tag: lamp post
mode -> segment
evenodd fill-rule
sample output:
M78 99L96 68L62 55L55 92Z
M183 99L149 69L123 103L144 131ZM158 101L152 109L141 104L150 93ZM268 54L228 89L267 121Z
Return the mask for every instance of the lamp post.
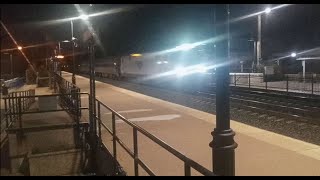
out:
M261 22L262 16L261 18L262 13L261 12L258 16L258 33L257 48L257 66L261 65L260 64L261 58L262 58L261 43ZM264 11L265 14L269 14L271 12L271 8L266 8Z
M13 78L13 63L12 54L10 53L3 53L10 56L10 66L11 74L11 78Z
M229 18L229 5L224 4L220 4L215 6L216 16L216 22L226 24L216 27L217 35L228 33L228 40L225 40L217 42L216 50L217 59L219 59L219 63L225 64L225 62L229 62L228 64L222 66L217 68L216 77L216 127L211 134L212 134L213 138L212 142L209 144L212 149L212 158L213 172L218 175L227 176L231 176L235 175L235 148L237 147L237 143L234 140L235 133L230 127L230 102L229 98L230 94L229 79L230 47L229 19Z
M75 55L74 49L75 45L75 41L73 41L77 38L74 37L74 31L73 20L70 21L71 29L71 34L72 50L73 64L72 79L72 83L75 84L76 84L75 71L76 70ZM87 20L89 17L88 15L84 14L81 15L77 18L79 18L83 20Z
M254 65L257 60L256 59L256 54L257 46L256 48L257 44L257 43L255 39L250 39L247 41L252 42L253 42L253 54L252 69L252 73L255 66Z
M74 46L75 46L74 41L73 25L73 21L71 19L70 23L71 27L71 35L72 49L73 65L72 79L72 83L75 84L76 84L75 71L75 66L76 68L75 61Z

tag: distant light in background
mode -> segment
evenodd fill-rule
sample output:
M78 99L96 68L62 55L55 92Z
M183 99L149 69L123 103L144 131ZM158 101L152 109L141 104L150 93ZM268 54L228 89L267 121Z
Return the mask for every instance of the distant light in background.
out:
M20 46L16 47L19 49L17 50L22 50L22 47Z
M169 62L167 61L163 61L163 63L167 64Z
M276 9L282 8L285 7L292 5L293 4L284 4L270 8L267 8L263 11L257 12L250 14L235 18L229 20L231 21L228 22L232 23L247 19L251 17L254 17L264 13L268 13L267 14Z
M297 54L294 52L292 54L291 52L291 57L296 57Z
M7 33L15 45L18 46L18 50L19 48L19 46L17 42L12 35L5 25L1 20L0 22L3 28ZM20 50L21 53L25 59L31 67L34 73L35 72L36 74L36 71L34 67L31 63L30 61L23 51ZM22 50L22 47L21 48Z
M131 54L132 57L141 57L143 55L141 54Z
M59 56L54 56L59 59L63 59L65 57L62 55L57 55Z
M162 62L160 61L158 61L157 64L162 64Z
M104 11L91 14L86 15L89 17L101 16L105 15L109 15L118 13L128 11L135 9L140 6L143 6L144 5L139 5L139 6L135 5L136 6L128 5L127 6L123 6L123 7L106 10ZM72 17L60 19L50 20L43 21L39 21L28 23L27 24L31 26L34 25L51 25L61 23L68 22L72 20L82 19L78 16L76 17ZM84 14L86 14L83 12L79 15Z

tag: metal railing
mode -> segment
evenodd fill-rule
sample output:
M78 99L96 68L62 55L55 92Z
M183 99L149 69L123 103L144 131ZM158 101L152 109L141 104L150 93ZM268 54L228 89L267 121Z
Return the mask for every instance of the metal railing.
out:
M21 119L22 115L22 112L28 110L32 103L35 102L35 97L34 99L35 91L34 89L30 89L32 90L22 91L18 91L9 93L8 96L3 98L4 99L5 109L5 116L6 128L10 127L12 123L19 121L19 126L22 127Z
M286 75L282 78L281 78L276 81L268 81L265 76L261 75L257 75L256 73L233 73L230 77L230 85L236 87L256 88L268 90L273 90L296 93L300 93L314 95L320 95L320 76L315 75L313 74L309 76L304 77L300 76L292 76Z
M121 147L124 148L127 153L133 158L134 162L134 172L135 176L139 176L139 166L143 168L150 176L155 176L155 173L139 158L138 141L138 132L142 134L154 142L179 159L184 162L184 172L185 176L191 176L191 167L203 175L208 176L214 176L214 173L202 166L196 162L190 159L163 141L155 136L151 134L139 126L131 122L111 108L106 105L100 101L96 99L97 111L97 115L95 120L95 124L97 124L97 131L98 129L97 135L99 139L99 144L103 144L102 140L101 131L102 128L106 129L112 136L113 140L113 157L116 165L117 161L117 141ZM116 130L116 117L120 119L133 128L133 152L121 141L117 135ZM107 125L102 122L101 113L101 107L102 107L111 112L112 116L112 130ZM116 174L117 169L114 169L114 174Z
M77 87L77 86L66 80L59 75L55 73L54 75L53 73L54 81L54 86L55 92L57 92L60 94L59 99L59 100L61 107L63 107L72 115L79 117L81 117L81 111L79 111L80 107L81 107L80 88Z

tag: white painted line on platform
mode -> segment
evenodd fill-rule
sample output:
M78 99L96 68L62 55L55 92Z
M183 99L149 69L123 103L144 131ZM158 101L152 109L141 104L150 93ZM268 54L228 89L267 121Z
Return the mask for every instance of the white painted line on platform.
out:
M169 114L167 115L152 116L148 117L134 118L129 119L129 121L135 122L146 121L158 121L171 120L181 117L181 115L177 114ZM123 123L123 120L116 120L116 123Z
M118 111L116 112L121 113L128 113L137 112L141 112L152 111L152 109L134 109L132 110ZM110 112L106 113L103 114L113 114Z

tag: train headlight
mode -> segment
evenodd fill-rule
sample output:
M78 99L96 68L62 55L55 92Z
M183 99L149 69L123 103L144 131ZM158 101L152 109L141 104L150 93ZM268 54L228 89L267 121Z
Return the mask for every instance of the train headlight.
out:
M199 66L195 68L196 72L205 73L207 72L207 68L205 66L201 65L202 66Z
M180 68L176 68L174 72L175 72L176 75L180 77L186 75L187 73L186 69L184 68L178 67Z

